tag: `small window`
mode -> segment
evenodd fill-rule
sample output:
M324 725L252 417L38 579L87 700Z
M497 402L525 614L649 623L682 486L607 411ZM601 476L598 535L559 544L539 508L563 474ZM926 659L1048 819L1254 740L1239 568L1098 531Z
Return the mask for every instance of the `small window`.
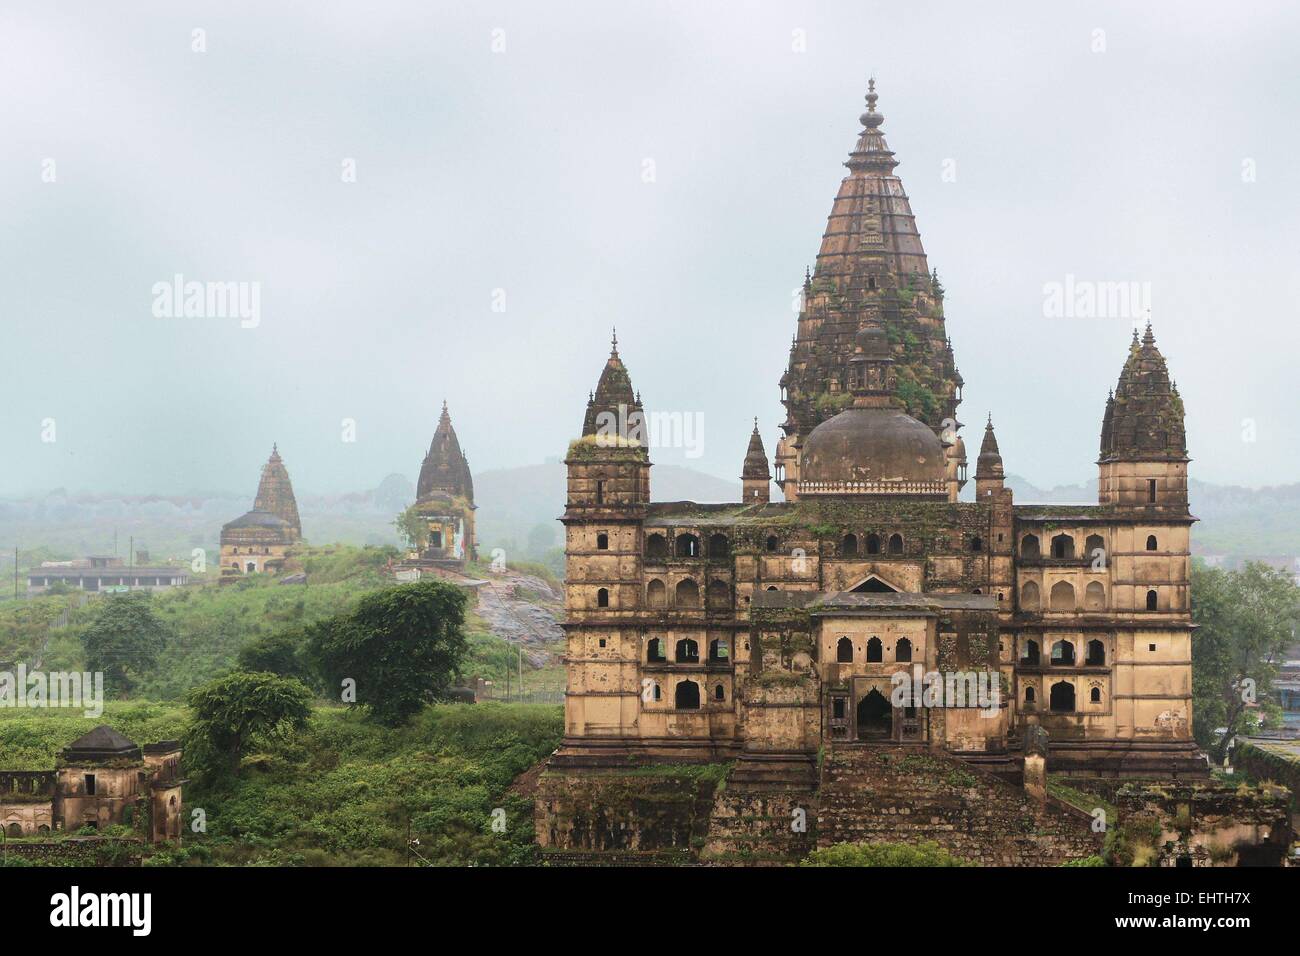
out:
M853 659L853 648L851 639L846 636L840 638L837 643L837 650L836 657L837 663L852 663Z
M1156 494L1156 479L1148 479L1147 485L1148 495L1148 503L1155 503L1157 499Z
M850 533L845 535L842 539L840 547L840 552L843 557L856 556L858 551L858 545L856 536Z
M604 481L599 479L596 483L596 504L603 504L604 500Z
M873 637L868 641L867 648L867 662L883 662L883 648L881 640L877 637Z
M900 638L895 646L895 658L897 662L912 662L912 645L909 639L905 638Z
M1101 692L1099 688L1093 687L1090 692L1090 702L1095 703L1101 703Z
M85 795L91 796L96 795L97 782L95 774L85 774L84 779Z
M597 535L596 542L596 546L598 550L608 550L609 546L609 538L608 534L602 532Z
M662 701L662 690L660 685L656 683L653 688L653 700L657 702Z
M1036 695L1035 688L1031 686L1026 688L1024 698L1026 703L1033 704L1036 700Z
M1154 551L1158 550L1158 543L1155 535L1148 535L1146 542L1146 551Z
M1151 652L1155 652L1157 647L1155 643L1150 643L1149 646L1149 651Z
M892 555L901 555L904 551L904 543L901 534L896 533L890 536L888 543L888 552Z
M765 545L767 552L774 553L778 550L779 544L778 539L774 536L769 536L766 540Z
M609 591L605 588L600 588L597 592L597 606L603 608L609 607Z
M604 637L599 640L599 648L605 648L607 644L607 641Z
M837 697L832 699L833 713L833 718L838 719L842 719L845 717L846 709L845 705L846 703L845 699L841 697Z
M718 684L715 688L714 693L714 697L715 701L725 701L725 692L722 685Z
M870 555L881 554L881 540L878 534L872 533L867 536L866 541L866 553Z
M652 638L647 645L647 662L666 662L666 657L663 642L658 638Z
M970 548L971 552L981 552L983 549L983 544L981 536L976 536L971 539Z
M1152 589L1147 591L1146 600L1146 611L1154 611L1158 610L1158 595L1156 589Z

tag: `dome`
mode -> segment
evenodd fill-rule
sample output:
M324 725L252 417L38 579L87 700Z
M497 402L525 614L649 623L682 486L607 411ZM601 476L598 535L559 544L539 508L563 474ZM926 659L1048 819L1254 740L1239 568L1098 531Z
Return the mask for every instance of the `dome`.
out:
M946 477L945 452L939 439L932 429L897 408L855 407L844 411L814 428L803 443L800 483L828 483L854 481L944 482Z

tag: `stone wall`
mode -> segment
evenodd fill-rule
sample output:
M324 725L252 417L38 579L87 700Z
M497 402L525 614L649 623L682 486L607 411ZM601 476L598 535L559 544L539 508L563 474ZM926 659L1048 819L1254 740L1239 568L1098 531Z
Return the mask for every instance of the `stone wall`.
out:
M1122 828L1133 821L1145 821L1150 829L1140 853L1149 866L1282 866L1293 837L1290 820L1290 791L1270 784L1257 788L1227 786L1150 783L1123 786L1114 794Z
M1231 754L1234 769L1257 781L1272 781L1289 789L1292 795L1292 813L1300 813L1300 801L1296 800L1300 792L1300 760L1269 748L1267 744L1253 745L1239 739Z
M985 866L1051 866L1098 854L1103 846L1104 835L1092 832L1092 816L1053 798L1041 803L986 771L944 754L904 746L835 748L827 752L823 763L817 841L819 848L839 843L877 842L912 843L934 841L957 857Z

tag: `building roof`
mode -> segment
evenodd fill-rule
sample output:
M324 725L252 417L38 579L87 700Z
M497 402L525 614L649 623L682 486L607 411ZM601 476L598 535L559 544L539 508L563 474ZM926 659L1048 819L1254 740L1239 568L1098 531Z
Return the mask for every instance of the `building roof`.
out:
M1100 442L1100 461L1137 460L1187 460L1183 405L1175 384L1171 381L1164 358L1156 346L1150 323L1140 341L1135 329L1129 354L1121 371L1116 389L1107 401Z
M290 528L289 524L284 518L265 510L254 509L224 525L222 530L245 528L264 528L280 530L286 530Z
M107 725L99 725L71 743L62 751L63 760L71 763L117 759L142 759L141 749L137 744Z
M620 432L618 437L638 440L640 444L645 444L644 425L644 410L638 394L634 392L628 371L622 361L617 349L616 330L612 336L610 354L601 372L595 389L590 395L584 418L582 436L601 434L608 436L608 425L615 422L621 428L626 426L626 435ZM640 418L641 430L637 431L638 420L631 418L635 412Z
M755 419L754 428L749 440L748 449L743 463L741 480L770 480L771 475L768 461L762 439L758 428L757 419Z
M990 415L988 419L977 462L976 477L988 479L1004 478L1004 467Z
M433 497L444 496L465 498L472 506L474 496L472 478L468 464L451 421L447 405L445 401L430 445L422 464L417 484L417 501L425 501Z

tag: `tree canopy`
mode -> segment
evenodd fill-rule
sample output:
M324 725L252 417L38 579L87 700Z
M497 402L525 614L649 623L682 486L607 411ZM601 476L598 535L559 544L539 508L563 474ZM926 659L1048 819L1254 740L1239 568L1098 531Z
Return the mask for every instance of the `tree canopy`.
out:
M188 702L193 711L193 718L187 731L184 745L187 761L202 772L215 774L227 770L237 775L240 762L250 741L256 738L283 738L305 726L311 711L311 691L298 680L269 673L236 671L193 689L188 696Z
M1279 709L1269 694L1287 648L1295 639L1295 627L1300 618L1300 591L1288 573L1252 561L1239 570L1226 570L1194 564L1192 572L1192 616L1197 628L1193 633L1193 731L1198 742L1209 751L1215 764L1221 763L1234 735L1244 730L1251 716L1275 717ZM1227 728L1221 736L1215 732L1220 728Z
M307 656L333 694L341 691L349 680L355 689L355 699L347 701L364 707L373 718L392 727L405 721L429 703L444 698L457 677L469 646L463 631L466 595L462 589L444 581L425 581L381 590L363 597L352 611L319 623L310 628Z
M136 684L140 676L153 669L166 643L169 630L154 610L149 592L133 592L128 594L106 598L99 606L81 635L88 670L103 672L106 687L116 694L127 694Z

